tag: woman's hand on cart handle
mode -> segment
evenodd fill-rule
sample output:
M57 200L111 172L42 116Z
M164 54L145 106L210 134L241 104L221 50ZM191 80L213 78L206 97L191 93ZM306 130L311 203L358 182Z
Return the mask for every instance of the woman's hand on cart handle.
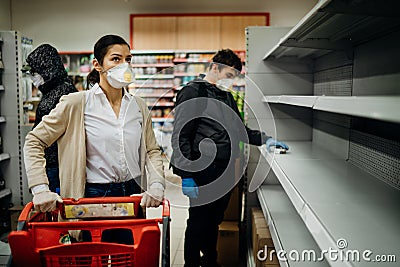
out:
M155 182L157 183L153 183L147 191L141 194L143 196L142 197L140 205L143 207L157 207L162 203L164 195L164 186L160 183Z
M62 203L63 201L61 197L57 194L48 190L47 190L35 194L32 201L36 210L42 212L47 212L55 210L57 207L57 203Z

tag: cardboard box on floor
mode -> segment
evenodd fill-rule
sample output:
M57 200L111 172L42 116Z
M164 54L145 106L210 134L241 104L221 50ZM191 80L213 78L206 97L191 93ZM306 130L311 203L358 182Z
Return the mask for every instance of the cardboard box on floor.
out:
M224 213L224 221L234 221L238 222L239 220L240 214L240 210L239 189L237 184L233 189L230 200L228 204L227 208Z
M237 185L232 189L232 192L230 200L224 214L224 221L238 221L240 220L240 216L242 196L241 196L239 188L240 183L235 184ZM240 179L242 174L240 168L241 164L239 159L235 159L235 181L238 182Z
M239 231L238 222L228 221L223 221L219 227L217 247L218 256L217 260L219 264L224 265L233 265L238 264L239 260Z
M268 228L257 228L256 233L256 241L254 242L253 253L256 265L256 267L262 267L269 264L279 264L279 262L276 255L276 250L275 253L271 253L271 250L275 250L271 234ZM260 259L258 258L258 254L260 255ZM271 257L272 254L272 259Z

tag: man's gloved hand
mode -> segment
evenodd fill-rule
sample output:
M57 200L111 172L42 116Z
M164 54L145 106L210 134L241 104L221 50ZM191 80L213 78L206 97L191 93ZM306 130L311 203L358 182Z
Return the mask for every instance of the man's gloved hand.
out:
M278 141L274 139L271 137L269 138L268 138L266 142L267 149L270 153L271 151L271 147L282 148L288 150L289 150L289 147L284 143L280 141Z
M164 195L164 186L160 183L155 183L150 186L150 188L146 192L142 193L142 197L140 205L143 207L158 207L162 202Z
M197 198L199 193L198 187L196 183L193 178L182 178L182 193L190 198Z
M35 207L35 210L42 212L47 212L52 211L56 209L57 202L62 203L63 201L61 197L57 194L48 190L37 193L35 194L34 195L33 200L32 200Z

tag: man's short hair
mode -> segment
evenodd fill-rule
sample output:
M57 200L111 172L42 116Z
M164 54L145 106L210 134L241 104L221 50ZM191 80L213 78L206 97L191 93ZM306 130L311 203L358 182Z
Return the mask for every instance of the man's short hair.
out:
M242 66L241 60L240 59L232 50L228 49L223 49L221 50L220 50L213 56L212 61L213 63L217 63L232 67L241 72ZM219 69L221 69L222 66L218 65Z

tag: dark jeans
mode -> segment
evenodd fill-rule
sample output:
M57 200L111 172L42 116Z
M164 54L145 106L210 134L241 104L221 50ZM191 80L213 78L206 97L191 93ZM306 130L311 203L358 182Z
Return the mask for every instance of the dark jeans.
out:
M89 198L92 197L106 197L125 196L129 196L133 194L141 193L141 189L134 179L128 181L123 183L111 183L103 184L91 183L87 183L85 187L85 197ZM104 242L116 243L125 244L133 244L133 235L131 229L111 229L103 231L101 241ZM89 231L82 231L83 241L88 242L92 241L92 239ZM142 218L144 217L142 209L139 206L139 213L137 217Z
M130 180L122 183L108 183L104 184L92 183L87 183L85 187L85 197L102 197L123 196L129 196L135 194L141 193L141 189L138 183L137 184L134 178Z
M189 217L187 221L187 225L185 234L184 251L185 267L200 267L200 252L203 252L202 266L216 266L217 256L217 249L216 251L219 224L223 221L224 213L230 200L231 192L228 193L215 201L205 205L192 207L189 208Z
M48 167L50 168L46 168L46 172L49 182L49 187L50 191L55 192L59 194L60 187L59 174L59 168L57 167Z
M200 251L203 255L201 262L206 267L217 266L217 250L216 250L218 234L218 228L223 220L224 214L229 202L231 194L231 190L226 193L225 188L233 188L235 181L235 172L234 165L228 165L228 162L222 162L214 161L210 166L196 175L195 180L202 184L215 180L222 182L211 186L205 187L199 186L199 195L197 199L190 199L189 217L187 221L187 225L185 234L184 251L185 267L200 267ZM198 205L201 203L205 203L208 195L217 193L216 188L222 189L220 198L206 204Z

